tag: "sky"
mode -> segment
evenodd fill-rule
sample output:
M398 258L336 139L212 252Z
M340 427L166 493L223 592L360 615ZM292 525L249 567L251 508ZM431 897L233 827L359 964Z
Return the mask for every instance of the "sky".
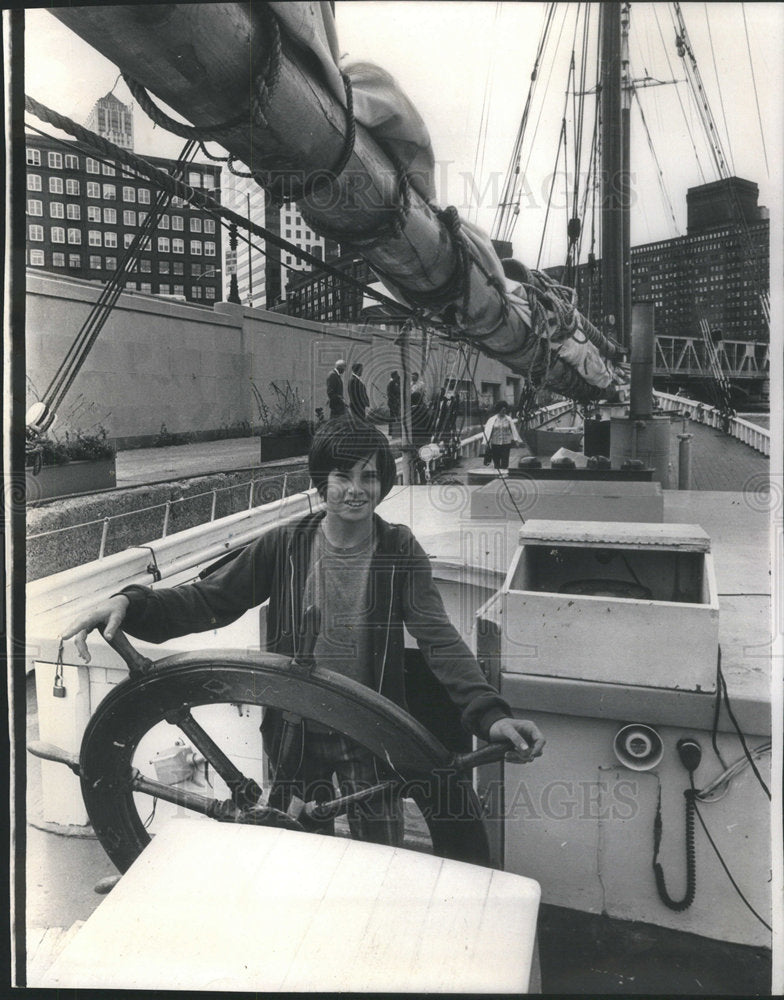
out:
M341 53L351 60L370 60L392 73L415 104L429 128L437 164L436 177L439 203L456 205L461 215L490 231L526 98L547 5L536 3L446 2L354 2L337 2L337 26ZM760 185L760 201L779 220L782 209L782 113L784 109L784 13L777 3L684 3L681 7L713 114L728 150L730 171ZM637 106L632 109L632 245L670 238L686 231L686 189L717 179L693 102L684 83L637 90L658 162L652 156ZM574 115L565 101L566 76L579 4L558 4L551 45L545 50L529 121L537 124L525 148L523 162L526 186L513 242L515 254L528 265L563 263L570 180L563 179L564 161L555 162L562 116L567 115L567 148L574 149ZM83 123L96 99L112 89L121 101L133 103L117 69L43 9L30 9L26 18L26 92L40 101ZM632 3L630 56L632 78L685 79L675 48L670 4ZM183 141L154 127L137 108L135 116L136 152L175 157ZM542 239L548 193L555 173L556 183L546 234ZM590 213L586 213L583 259L587 252Z

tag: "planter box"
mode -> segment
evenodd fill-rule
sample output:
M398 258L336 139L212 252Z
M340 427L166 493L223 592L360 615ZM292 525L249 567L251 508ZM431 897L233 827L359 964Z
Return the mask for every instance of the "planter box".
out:
M79 493L95 491L114 487L116 483L116 462L115 457L93 461L77 461L51 466L44 465L35 477L30 470L26 470L26 496L28 502Z
M260 435L260 462L266 462L304 455L309 451L311 438L309 434L305 432L286 435Z

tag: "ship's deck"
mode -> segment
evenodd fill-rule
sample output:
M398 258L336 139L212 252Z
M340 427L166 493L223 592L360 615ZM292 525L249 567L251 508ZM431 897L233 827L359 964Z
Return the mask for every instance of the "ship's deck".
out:
M730 694L762 701L770 697L769 678L770 591L768 495L766 491L768 460L744 445L703 426L688 428L695 436L692 492L664 491L664 522L700 524L711 538L720 602L720 638ZM750 957L751 965L743 971L734 957L724 969L717 958L712 983L691 976L688 949L674 939L672 955L642 946L638 956L612 956L576 938L568 948L562 940L564 929L557 912L544 912L542 928L543 989L547 992L649 993L654 992L729 993L765 991L766 959ZM28 825L26 858L28 867L27 914L29 957L39 968L49 963L75 924L86 919L101 901L92 886L115 871L96 840L78 837L58 836ZM431 490L395 487L379 511L384 518L409 524L429 555L442 564L466 564L465 541L471 522L458 486ZM40 811L38 762L28 757L28 817L33 820ZM174 476L190 473L188 452L178 447L170 462L163 462ZM507 554L516 548L520 522L508 519L502 526ZM28 737L36 738L36 705L31 689ZM677 989L665 986L668 968L677 981ZM474 544L471 561L482 564L482 556ZM497 573L501 568L488 558L487 567ZM213 443L225 450L227 442ZM199 455L199 461L209 461L209 456ZM673 435L682 428L674 424ZM677 954L677 976L673 956Z

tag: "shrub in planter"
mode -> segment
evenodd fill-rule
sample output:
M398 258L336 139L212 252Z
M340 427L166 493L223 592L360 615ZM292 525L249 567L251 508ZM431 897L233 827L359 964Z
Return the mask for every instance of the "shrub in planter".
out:
M101 427L96 434L86 434L77 430L73 436L66 431L63 440L46 437L40 439L42 462L44 466L60 465L78 461L100 461L114 458L115 452L113 446L109 443L106 429Z
M109 442L106 430L102 428L95 434L88 434L78 431L73 435L66 432L63 440L44 437L36 439L28 456L27 499L31 501L76 493L88 492L114 486L116 481L114 449Z

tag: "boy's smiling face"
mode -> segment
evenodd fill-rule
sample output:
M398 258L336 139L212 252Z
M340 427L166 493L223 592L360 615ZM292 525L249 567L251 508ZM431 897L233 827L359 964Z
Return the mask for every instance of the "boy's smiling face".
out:
M336 518L347 524L361 524L371 517L381 498L381 486L377 463L377 458L375 454L368 458L359 460L347 471L332 470L328 476L326 492L326 504L328 517Z

